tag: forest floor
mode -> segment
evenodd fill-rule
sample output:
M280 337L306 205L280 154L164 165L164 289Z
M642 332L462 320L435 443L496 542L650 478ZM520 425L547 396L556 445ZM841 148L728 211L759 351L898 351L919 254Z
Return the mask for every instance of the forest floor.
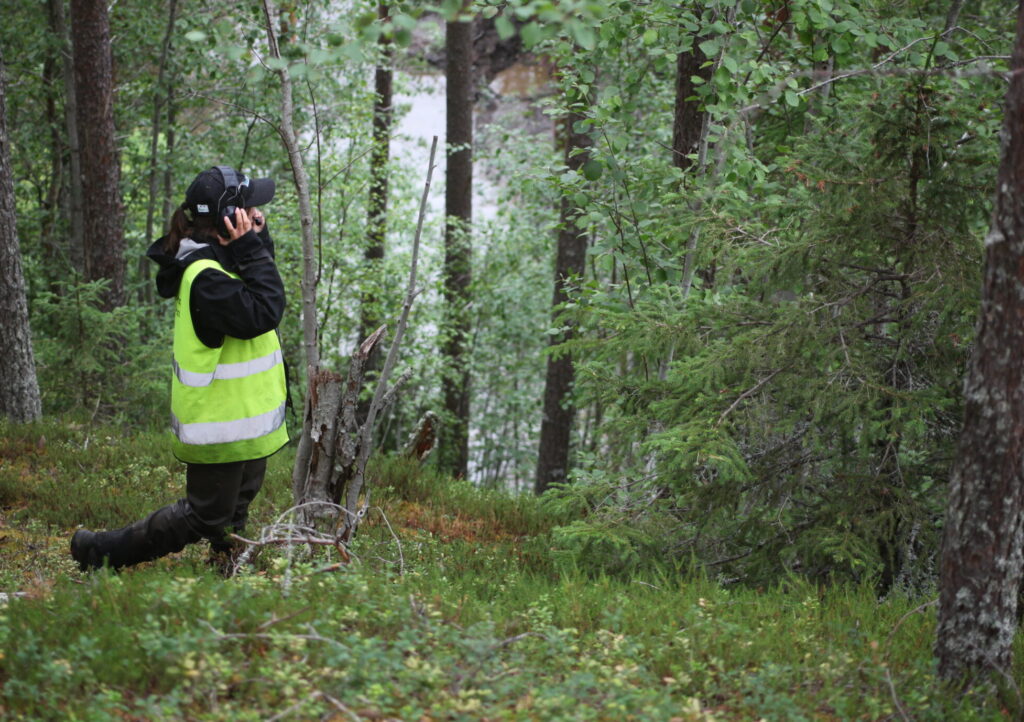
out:
M122 572L80 573L68 554L68 539L77 526L112 529L180 496L184 477L162 435L50 421L26 427L0 426L0 717L8 719L157 720L985 720L1020 719L1024 711L1017 685L958 696L937 681L932 651L935 610L930 599L877 598L869 585L820 587L791 578L770 589L726 588L709 579L667 573L639 578L587 575L559 557L550 532L556 522L536 500L483 491L398 460L379 462L372 471L374 508L352 544L357 560L340 566L336 556L266 548L238 575L225 581L205 564L206 545ZM289 508L291 454L283 451L272 459L265 488L255 505L250 534ZM1024 645L1018 635L1014 676L1020 682Z

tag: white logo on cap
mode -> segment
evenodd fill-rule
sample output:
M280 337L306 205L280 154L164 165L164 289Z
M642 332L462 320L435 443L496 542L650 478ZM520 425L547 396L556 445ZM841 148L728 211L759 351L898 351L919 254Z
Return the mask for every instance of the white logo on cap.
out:
M200 213L209 213L209 206L205 204L197 204L197 212Z

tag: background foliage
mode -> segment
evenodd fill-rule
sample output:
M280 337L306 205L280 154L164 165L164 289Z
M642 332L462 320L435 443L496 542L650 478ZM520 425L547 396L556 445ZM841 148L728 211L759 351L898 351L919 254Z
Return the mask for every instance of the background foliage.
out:
M474 228L472 478L480 485L518 489L531 486L547 339L571 319L579 331L568 347L577 363L573 480L544 500L561 522L551 535L559 555L593 574L689 568L732 582L767 584L790 573L921 591L930 585L953 439L958 430L960 380L973 336L981 246L994 176L1013 8L998 2L973 2L949 23L950 3L929 1L752 0L696 3L512 1L472 5L502 38L521 37L528 61L552 70L549 83L521 109L479 123L478 177L490 179L494 200ZM296 120L314 187L322 354L329 365L341 366L355 341L360 301L373 288L384 318L396 316L424 159L392 156L387 258L377 265L363 262L376 39L385 32L398 44L399 96L417 100L423 74L436 73L440 19L458 12L459 3L395 4L392 21L378 24L371 2L283 4L282 61L268 60L261 4L198 2L178 14L167 59L161 60L168 3L139 0L115 4L112 15L131 303L107 315L94 308L95 287L81 284L68 238L61 43L40 3L11 0L0 35L12 80L8 98L21 237L46 411L160 427L165 417L169 304L154 300L143 252L152 239L146 217L162 218L196 170L222 161L279 181L270 221L290 299L283 334L294 398L301 397L298 216L287 158L277 136L280 88L272 70L286 66L296 87ZM405 393L383 428L384 447L399 448L417 418L439 404L441 218L432 208L424 266L428 287L417 303L400 369L413 372ZM692 98L706 117L706 134L682 171L671 152L677 54L696 49L707 57L711 72ZM591 242L588 270L554 323L549 308L558 204L567 196ZM582 124L594 141L590 160L579 173L566 170L552 139L569 97L588 99ZM482 82L476 108L508 102ZM415 125L419 110L402 99L397 110ZM151 168L161 177L156 196L149 195Z

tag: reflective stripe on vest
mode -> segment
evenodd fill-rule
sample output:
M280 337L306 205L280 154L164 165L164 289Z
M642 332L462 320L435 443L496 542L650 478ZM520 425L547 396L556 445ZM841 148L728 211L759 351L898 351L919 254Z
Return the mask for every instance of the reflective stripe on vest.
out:
M252 360L232 363L218 364L215 370L209 373L202 373L185 370L179 364L177 359L172 360L174 372L177 378L183 385L193 387L203 387L208 386L215 380L238 379L266 371L279 364L283 364L283 354L279 348L269 354Z
M171 426L174 433L172 448L176 457L187 463L225 463L266 457L279 449L289 441L285 424L286 383L283 364L283 355L276 332L271 330L252 339L240 339L226 334L220 347L208 347L196 336L190 306L192 284L199 274L210 270L241 280L237 274L230 273L214 260L202 259L193 262L184 270L176 301L171 383Z
M282 403L278 408L258 416L230 421L214 422L182 423L172 412L171 417L172 427L179 440L183 443L193 445L202 445L228 443L253 439L271 434L283 424L287 407Z

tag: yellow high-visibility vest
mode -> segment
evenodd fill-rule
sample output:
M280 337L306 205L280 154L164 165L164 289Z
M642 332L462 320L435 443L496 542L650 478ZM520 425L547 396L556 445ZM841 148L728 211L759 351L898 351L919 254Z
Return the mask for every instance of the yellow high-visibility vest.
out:
M211 348L202 343L195 333L189 303L191 286L196 276L203 270L214 269L237 279L238 275L228 272L216 261L203 259L190 264L183 274L175 305L171 406L171 424L175 437L172 445L175 457L187 463L224 463L262 458L275 452L288 442L285 423L286 387L282 352L276 331L270 331L252 339L245 340L225 335L222 347Z

